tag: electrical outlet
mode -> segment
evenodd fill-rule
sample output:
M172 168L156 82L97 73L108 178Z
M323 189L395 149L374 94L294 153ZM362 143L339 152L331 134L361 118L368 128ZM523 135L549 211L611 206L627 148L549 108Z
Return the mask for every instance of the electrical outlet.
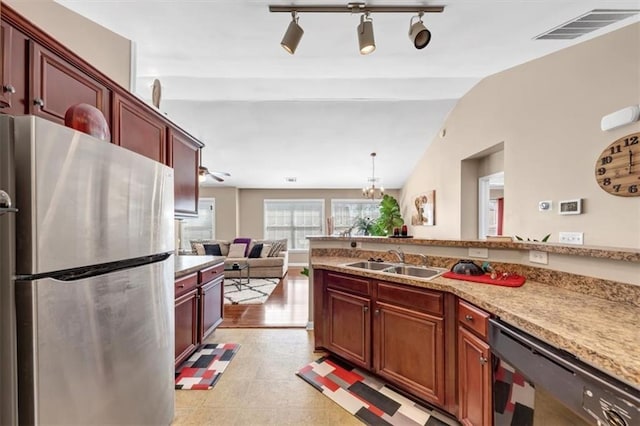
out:
M546 264L548 264L548 254L545 252L533 250L529 250L529 261L533 263Z
M484 258L488 258L488 249L486 248L469 248L468 251L468 257Z
M583 245L583 233L581 232L560 232L559 235L559 242L561 243L568 244Z

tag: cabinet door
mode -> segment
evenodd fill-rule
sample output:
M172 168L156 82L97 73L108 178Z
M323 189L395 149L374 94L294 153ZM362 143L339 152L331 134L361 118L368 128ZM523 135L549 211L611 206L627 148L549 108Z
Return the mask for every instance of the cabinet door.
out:
M0 45L2 48L2 55L0 67L2 75L0 91L0 113L12 115L24 115L29 113L29 109L26 98L28 82L27 78L28 56L28 39L25 34L16 29L6 22L2 21L0 29L2 37L2 41Z
M171 128L169 134L170 160L168 165L174 168L174 188L175 210L176 215L185 216L196 216L198 212L198 206L199 182L198 178L199 154L199 146L196 141L183 133Z
M326 292L327 314L326 318L328 322L326 341L328 349L357 365L368 369L371 365L371 347L370 332L371 328L370 309L370 299L352 295L328 288Z
M150 112L145 110L133 100L114 94L113 111L113 123L112 142L132 151L167 165L166 150L167 152L166 141L167 128L164 121Z
M220 277L204 285L200 288L199 335L199 341L202 342L208 337L223 320L223 277Z
M376 303L374 315L374 367L376 373L421 398L442 406L445 398L444 379L444 320L440 317L414 311L397 306L383 303Z
M107 87L97 81L54 53L34 42L31 42L31 85L30 96L31 100L30 113L64 125L65 112L70 106L80 103L85 103L96 107L102 112L108 123L110 119L110 93Z
M490 426L492 421L492 400L490 358L490 346L463 327L458 327L458 365L459 419L464 425L485 426Z
M10 106L11 93L7 88L9 87L11 78L10 73L11 47L11 29L6 23L2 22L0 29L0 83L3 85L0 88L0 108L6 108Z
M196 348L198 341L198 326L197 322L198 310L198 289L193 290L176 299L175 302L175 365L177 366L191 355Z

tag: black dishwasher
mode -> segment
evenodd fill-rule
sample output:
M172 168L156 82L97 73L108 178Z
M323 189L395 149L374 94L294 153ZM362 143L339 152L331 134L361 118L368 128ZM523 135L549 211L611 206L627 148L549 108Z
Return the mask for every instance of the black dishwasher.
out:
M593 424L617 426L640 426L640 390L620 381L597 369L581 361L571 354L554 347L498 319L489 319L489 341L492 353L497 360L504 360L534 385L541 387L573 412Z

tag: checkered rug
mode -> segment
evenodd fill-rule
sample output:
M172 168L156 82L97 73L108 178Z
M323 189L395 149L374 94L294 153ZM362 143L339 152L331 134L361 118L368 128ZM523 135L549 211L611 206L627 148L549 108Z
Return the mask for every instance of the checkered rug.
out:
M251 278L248 284L246 278L225 278L224 283L224 304L264 304L280 281L280 278Z
M212 389L232 359L239 349L240 345L233 343L215 343L201 345L196 352L177 369L175 375L175 388L186 390L205 390Z
M353 367L333 357L323 357L300 369L296 374L326 396L366 424L371 425L407 425L440 426L457 425L458 423L440 414L436 415L434 411L403 396L389 388L382 380L372 376L364 371Z

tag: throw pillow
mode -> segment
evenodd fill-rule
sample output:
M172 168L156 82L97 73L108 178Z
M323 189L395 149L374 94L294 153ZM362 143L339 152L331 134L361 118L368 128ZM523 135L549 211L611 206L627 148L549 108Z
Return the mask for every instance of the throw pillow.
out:
M240 258L245 257L245 253L247 245L247 244L232 243L229 250L228 257L231 258Z
M248 256L250 258L259 258L261 254L261 252L263 248L263 244L262 243L258 243L254 245L250 252Z
M193 246L197 255L205 255L205 250L203 244L199 243L194 243Z
M284 244L282 240L278 240L273 243L270 253L269 251L268 257L277 257L279 253L283 250L284 246Z
M203 244L205 253L206 255L221 256L222 256L221 249L219 244Z
M246 257L247 256L249 251L249 247L251 243L252 239L250 238L246 238L240 237L234 239L233 243L241 244L245 244L245 251L244 256L240 256L242 257Z
M270 252L272 248L272 245L268 244L264 244L261 252L260 255L261 258L266 258Z

